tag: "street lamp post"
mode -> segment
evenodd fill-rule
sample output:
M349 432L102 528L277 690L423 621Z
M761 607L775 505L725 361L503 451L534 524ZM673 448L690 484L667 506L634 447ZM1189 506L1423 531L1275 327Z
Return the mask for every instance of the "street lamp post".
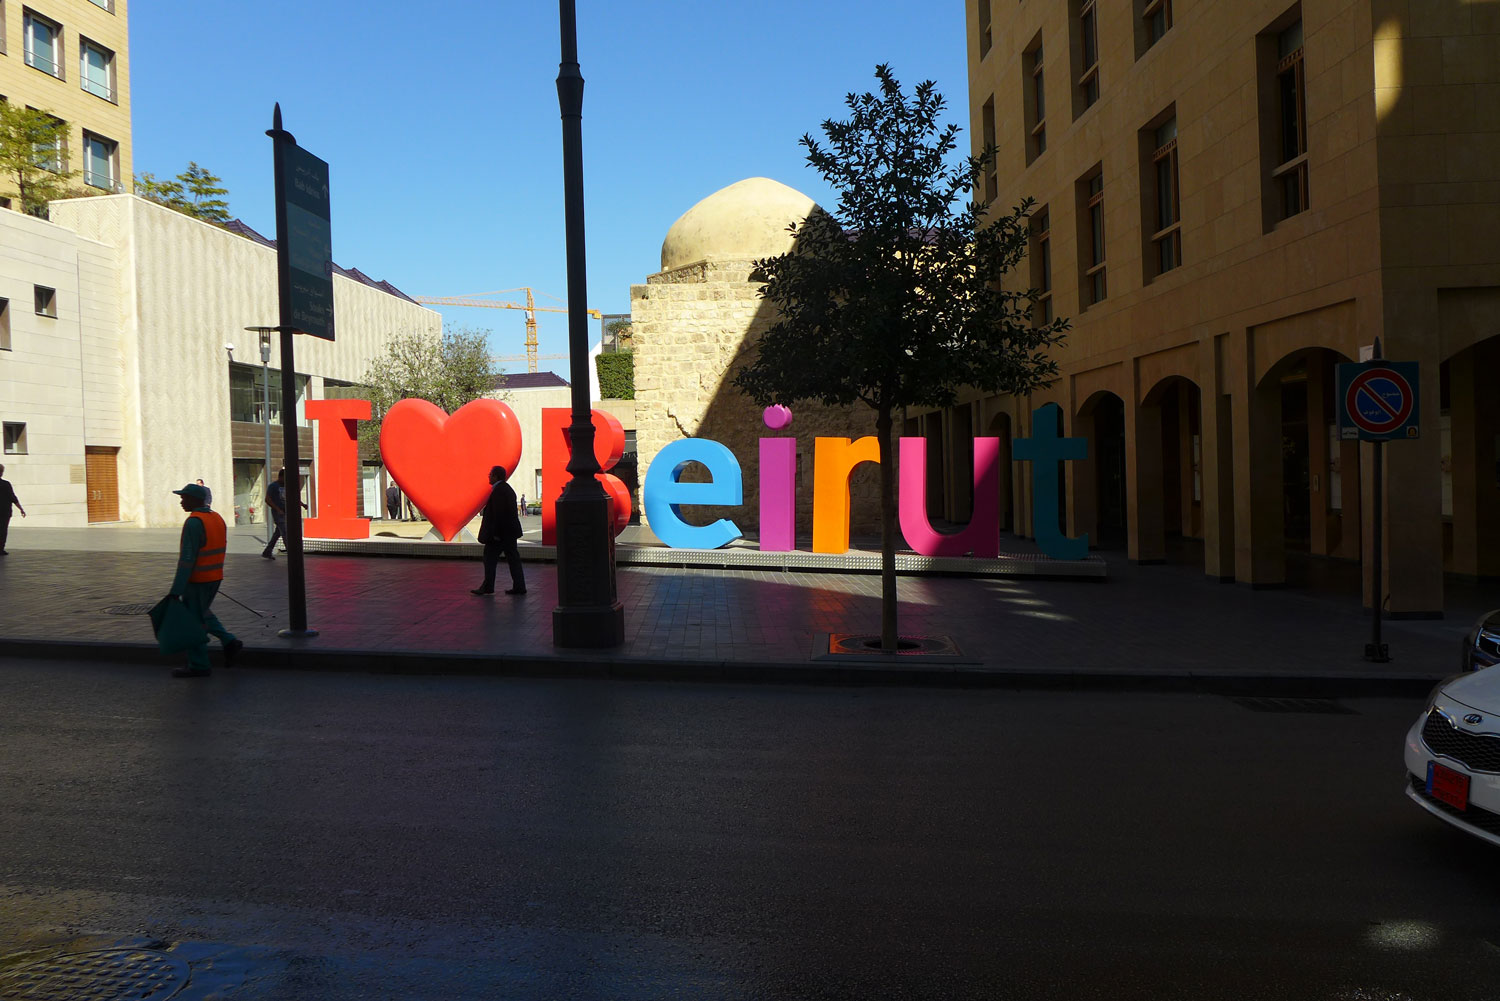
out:
M278 329L273 326L247 326L244 330L258 333L263 372L263 402L264 444L264 473L265 481L260 500L261 506L265 512L265 522L269 529L271 522L271 514L264 497L272 481L271 466L270 391L268 367L271 353L270 334Z
M562 123L571 394L570 457L567 467L570 477L556 505L558 603L553 612L554 646L603 649L624 643L623 607L616 593L614 541L609 499L596 475L601 471L594 449L595 434L589 390L588 329L581 126L584 81L578 64L575 0L559 0L561 56L557 86Z

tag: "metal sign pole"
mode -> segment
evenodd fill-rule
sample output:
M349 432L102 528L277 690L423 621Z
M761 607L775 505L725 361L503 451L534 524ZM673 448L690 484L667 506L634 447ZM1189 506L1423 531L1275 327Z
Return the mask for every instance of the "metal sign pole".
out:
M279 631L281 637L308 637L317 635L317 631L308 628L306 600L300 490L300 463L296 409L294 350L295 331L292 325L290 260L288 250L287 196L284 179L284 149L296 139L282 128L281 111L277 103L273 113L273 128L265 133L273 139L275 183L279 311L279 329L281 337L281 359L282 423L284 435L284 463L287 473L285 504L286 533L285 538L288 566L289 628Z
M1384 595L1383 566L1383 503L1384 485L1383 452L1385 445L1384 440L1375 440L1373 444L1374 451L1373 474L1373 593L1372 638L1365 651L1365 660L1376 663L1385 663L1390 661L1388 646L1382 642L1381 630ZM1381 342L1378 335L1374 342L1372 360L1380 360L1382 356Z

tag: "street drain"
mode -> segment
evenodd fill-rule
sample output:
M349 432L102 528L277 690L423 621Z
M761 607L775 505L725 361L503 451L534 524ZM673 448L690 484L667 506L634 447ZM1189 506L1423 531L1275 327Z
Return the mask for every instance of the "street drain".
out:
M147 614L155 603L145 603L143 604L126 604L110 606L102 610L104 614L127 616Z
M112 1001L167 1001L186 986L190 973L188 963L159 952L140 949L107 949L95 951L60 955L26 964L0 972L0 996L10 1001L77 1001L81 999L106 998Z
M1357 714L1356 710L1351 709L1331 699L1280 697L1234 697L1231 701L1254 712L1275 713L1334 714Z

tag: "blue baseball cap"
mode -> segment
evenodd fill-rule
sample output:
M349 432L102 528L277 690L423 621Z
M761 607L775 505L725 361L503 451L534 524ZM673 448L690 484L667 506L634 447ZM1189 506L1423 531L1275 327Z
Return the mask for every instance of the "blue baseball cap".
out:
M207 502L208 494L206 488L202 485L194 483L189 484L178 490L173 491L174 494L185 496L202 503Z

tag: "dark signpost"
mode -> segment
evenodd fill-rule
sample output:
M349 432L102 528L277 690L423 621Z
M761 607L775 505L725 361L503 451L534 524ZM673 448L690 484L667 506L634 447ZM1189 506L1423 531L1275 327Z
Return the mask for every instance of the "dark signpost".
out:
M1383 568L1383 506L1384 484L1383 455L1384 442L1395 440L1412 440L1419 437L1419 364L1415 362L1394 362L1382 359L1380 339L1376 337L1371 361L1337 365L1336 377L1340 439L1372 442L1374 453L1373 484L1373 591L1372 640L1366 646L1364 659L1384 664L1390 660L1388 645L1382 641L1381 626L1384 597Z
M575 0L559 0L562 57L556 83L563 127L563 152L572 415L569 431L570 455L567 469L571 476L556 504L558 600L553 616L555 646L599 649L621 645L624 633L623 607L617 596L614 545L609 498L597 476L600 470L594 447L595 436L590 397L581 125L584 82L577 59Z
M284 464L287 472L285 543L288 561L289 627L278 632L282 637L308 637L318 635L307 623L302 524L294 352L294 335L299 332L334 340L331 246L331 219L327 164L298 146L293 135L283 129L279 102L273 110L273 128L265 133L273 139L275 185L280 344Z

